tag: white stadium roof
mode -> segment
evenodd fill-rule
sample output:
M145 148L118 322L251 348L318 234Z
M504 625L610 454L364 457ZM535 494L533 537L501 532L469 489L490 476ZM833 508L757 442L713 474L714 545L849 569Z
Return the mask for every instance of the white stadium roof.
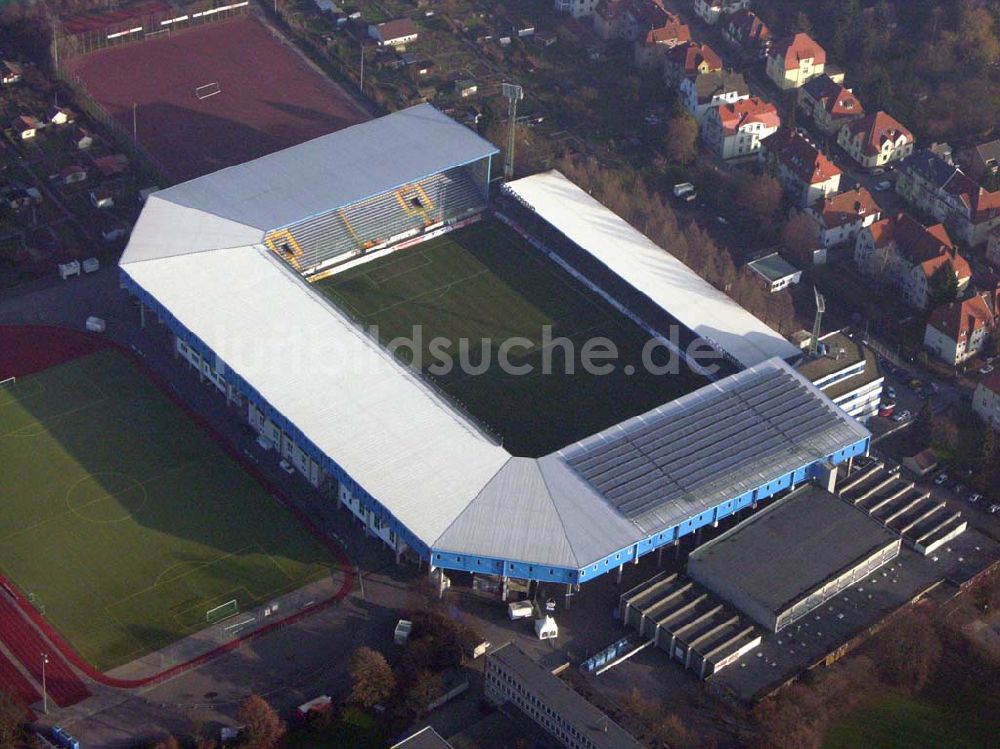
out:
M658 246L557 171L553 170L506 183L506 188L563 234L698 335L714 342L745 366L752 366L775 356L788 360L802 356L800 350L725 294L710 285L680 261Z
M425 381L395 359L262 244L264 225L297 219L291 210L314 211L362 193L394 188L399 173L380 160L381 182L366 176L360 184L356 167L341 170L334 155L369 149L366 128L381 149L392 150L381 138L401 132L383 120L429 123L418 143L443 130L447 136L422 156L404 159L401 179L451 168L456 160L480 156L457 123L447 127L433 108L415 107L150 196L121 261L122 271L201 342L431 549L578 569L702 511L705 503L754 482L778 478L787 461L770 462L784 439L796 460L820 459L828 447L839 449L866 437L868 432L780 359L769 360L539 460L513 456L440 398ZM683 443L701 451L684 459L701 462L724 451L731 459L731 481L701 483L681 481L658 502L647 497L638 514L623 511L611 484L572 464L607 450L611 457L621 439L655 425L669 438L669 423L682 421L709 404L724 411L738 401L753 414L748 423L765 437L738 450L716 419L694 419ZM816 428L794 446L779 425L782 404L770 397L756 402L740 394L767 379L784 382L780 397L795 391L796 416ZM592 200L582 207L578 190L560 177L543 179L547 214L576 218L599 233ZM324 190L296 188L296 200L272 209L268 175L284 175L310 161L310 146L327 162L309 178L323 181ZM722 323L714 290L685 281L685 298L692 309L710 308L713 325ZM755 333L780 355L787 353L758 322ZM615 224L615 236L645 253L643 244ZM680 476L675 463L650 466L656 475ZM571 226L561 226L579 243L591 244ZM230 179L240 188L230 193L216 187ZM760 361L765 353L756 340L753 355ZM254 201L259 201L264 218L255 217ZM742 317L730 311L733 320L746 327ZM712 296L702 307L700 291ZM266 173L252 165L267 162ZM228 208L227 194L239 204Z

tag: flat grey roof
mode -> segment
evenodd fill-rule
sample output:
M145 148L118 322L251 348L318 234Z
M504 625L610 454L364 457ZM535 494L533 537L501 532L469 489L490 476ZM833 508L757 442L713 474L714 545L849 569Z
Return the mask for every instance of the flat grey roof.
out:
M693 392L654 410L610 428L561 451L567 463L627 518L649 534L687 519L722 502L736 498L799 467L820 460L869 435L866 429L842 412L787 365L775 359Z
M774 282L793 275L799 272L799 269L789 263L777 253L773 253L748 263L751 268L769 281Z
M777 615L790 604L879 550L897 541L898 537L866 514L816 486L807 485L771 505L727 532L692 552L688 564L698 566L700 579L727 579L729 587L741 590Z
M613 721L607 715L584 698L566 683L538 664L513 643L507 643L488 654L487 658L499 662L505 670L514 675L516 679L528 692L537 696L560 717L579 731L581 735L587 738L595 749L640 749L640 743Z

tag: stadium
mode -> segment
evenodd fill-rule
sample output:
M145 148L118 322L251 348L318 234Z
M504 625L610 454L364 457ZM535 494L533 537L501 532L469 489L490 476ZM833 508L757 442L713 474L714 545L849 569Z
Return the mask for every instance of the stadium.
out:
M148 199L120 263L122 285L173 334L175 350L258 431L260 444L278 452L318 489L350 510L398 555L415 554L435 569L579 585L797 485L828 477L834 467L868 451L871 435L789 365L802 352L555 171L509 182L491 196L493 145L428 105L418 105L156 193ZM494 368L476 375L436 371L427 361L431 338L444 338L443 352L457 355L459 340L519 340L517 363L538 365L556 345L539 333L546 328L569 343L582 345L597 334L618 342L621 365L602 375L579 372L513 377ZM664 377L638 367L645 342L654 338L684 357L679 371ZM694 346L716 353L719 367L709 369L686 355ZM398 346L417 324L427 339Z

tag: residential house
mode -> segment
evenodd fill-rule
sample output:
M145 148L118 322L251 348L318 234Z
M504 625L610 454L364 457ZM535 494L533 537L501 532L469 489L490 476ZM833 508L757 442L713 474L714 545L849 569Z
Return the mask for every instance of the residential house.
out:
M417 40L419 36L419 31L415 23L411 19L403 18L376 24L369 25L368 30L369 36L377 41L379 46L400 49Z
M996 430L1000 432L1000 368L980 381L974 392L972 403L973 411Z
M766 71L768 76L782 90L798 89L811 79L824 73L826 64L826 51L806 33L798 33L774 42L766 58Z
M807 115L813 119L819 129L828 135L836 135L845 123L859 119L864 116L864 110L860 101L851 90L836 82L825 73L810 80L798 90L798 105Z
M694 0L694 12L706 23L711 25L716 23L725 15L749 8L750 0Z
M456 80L453 85L453 89L455 94L463 98L466 98L477 93L478 89L477 83L473 80Z
M919 210L945 223L952 235L969 246L977 246L989 240L991 231L1000 224L1000 191L989 192L952 162L950 148L945 145L933 144L930 148L924 149L905 159L900 166L896 183L896 192Z
M722 35L728 42L741 50L747 58L753 58L766 57L770 51L773 39L770 30L757 14L748 9L742 9L727 16L722 26Z
M998 290L975 295L967 299L940 306L933 310L925 326L924 346L937 357L954 366L975 356L984 348L990 337L996 331Z
M703 141L723 160L755 155L760 148L762 140L774 134L780 126L779 112L773 103L754 97L710 108L706 113L702 123L701 134Z
M902 161L913 153L914 139L912 133L896 120L882 110L859 119L843 124L838 134L837 142L863 169L872 170L882 167L892 162Z
M674 47L666 51L663 58L663 67L664 77L669 87L678 86L682 80L700 74L723 70L722 58L707 44L700 44L692 41L685 44Z
M635 65L641 70L650 70L662 67L666 53L670 50L691 42L690 28L675 15L671 15L662 27L648 31L645 36L638 39L633 43L633 52Z
M38 119L30 115L21 115L15 119L12 125L13 130L16 132L21 140L29 140L35 138L42 125Z
M398 743L394 744L390 749L453 749L452 745L437 733L435 729L429 725Z
M565 13L576 19L593 16L599 0L554 0L554 7L557 12Z
M600 0L594 14L594 29L596 34L605 41L617 39L634 42L645 37L649 31L664 27L672 15L665 7L662 0Z
M855 263L860 272L871 277L881 277L900 292L905 302L918 309L925 309L930 301L930 283L933 275L951 261L960 294L968 287L972 275L970 265L957 251L943 224L925 227L907 214L900 214L896 217L884 218L859 231L855 244Z
M855 189L827 196L808 207L808 212L818 223L818 238L822 247L828 248L847 242L853 243L861 230L881 219L881 210L868 190L859 185Z
M93 144L95 140L95 136L89 131L81 127L76 133L74 137L74 141L78 150L88 150Z
M741 74L724 71L716 71L705 73L700 73L690 78L683 79L679 85L680 98L686 108L700 123L709 109L727 103L732 103L749 98L749 89L745 80Z
M70 109L63 107L53 107L50 111L48 117L48 122L53 125L60 126L73 123L76 118L75 113Z
M1000 139L996 139L974 146L965 153L963 161L970 177L980 182L988 178L995 177L1000 169Z
M0 63L0 83L7 85L13 84L21 81L23 74L23 70L19 63L3 59Z
M118 153L99 157L94 159L94 164L104 177L109 178L115 177L125 173L128 169L129 164L128 159L124 154Z
M790 194L799 207L804 208L838 191L842 174L840 169L829 160L812 141L799 131L781 127L778 132L763 141L760 151L760 159L772 167L786 192Z
M76 164L71 164L60 169L58 179L62 184L67 185L78 183L86 180L88 175L86 169L80 165Z
M747 266L762 282L769 293L775 293L793 285L798 284L801 279L802 271L792 265L775 252L749 262Z

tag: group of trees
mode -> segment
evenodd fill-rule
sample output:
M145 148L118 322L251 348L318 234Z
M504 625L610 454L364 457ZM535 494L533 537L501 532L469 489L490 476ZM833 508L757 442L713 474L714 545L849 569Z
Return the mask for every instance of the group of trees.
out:
M235 749L275 749L286 734L286 727L277 713L264 698L256 694L251 694L241 705L237 714L237 720L242 727L238 735ZM212 737L196 732L195 736L183 739L170 735L157 742L138 743L136 747L159 749L218 749L218 742ZM6 749L1 743L0 749Z
M361 707L369 710L377 705L389 707L397 714L411 717L422 716L430 704L442 694L444 689L442 675L446 671L462 664L467 655L482 639L475 630L439 613L423 611L412 614L413 628L406 646L394 669L381 653L364 646L357 648L351 656L350 673L352 686L351 701Z

